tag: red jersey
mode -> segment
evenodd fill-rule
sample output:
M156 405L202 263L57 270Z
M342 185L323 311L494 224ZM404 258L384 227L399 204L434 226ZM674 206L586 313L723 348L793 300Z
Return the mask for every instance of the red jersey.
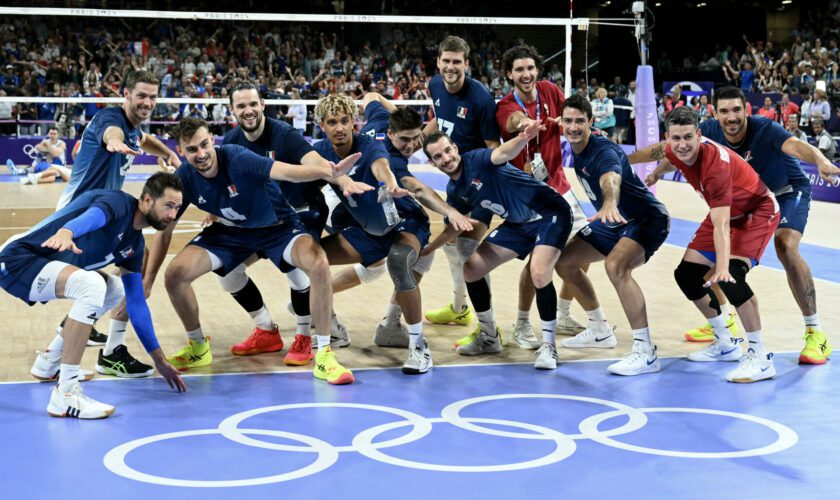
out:
M689 166L679 160L673 152L670 143L666 145L665 151L667 159L678 169L692 186L704 199L710 208L730 206L731 218L738 218L752 211L759 204L773 198L772 194L752 167L732 150L706 138L701 138L698 157L694 165Z
M561 194L565 194L571 187L565 176L562 165L562 148L561 143L562 127L548 120L549 117L560 117L565 98L563 92L554 84L547 80L536 81L536 87L541 110L539 117L546 129L540 132L537 138L533 139L511 163L518 168L522 170L526 164L532 160L536 152L540 153L549 175L545 182ZM516 135L507 132L506 125L508 118L515 112L523 110L512 92L497 102L496 117L504 141L510 140ZM537 118L536 100L529 103L523 101L526 115L533 120Z

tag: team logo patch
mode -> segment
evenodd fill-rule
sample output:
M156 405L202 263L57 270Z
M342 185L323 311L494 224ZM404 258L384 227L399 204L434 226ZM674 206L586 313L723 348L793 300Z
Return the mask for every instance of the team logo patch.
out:
M749 162L754 159L753 158L751 152L752 151L747 151L747 152L744 157L744 160L748 162Z
M229 185L227 188L229 192L230 198L232 198L238 196L239 193L238 193L235 185Z
M273 160L275 159L276 154L277 153L273 150L266 152L266 156L267 156Z
M441 99L437 98L434 103L435 108L440 106L440 100Z
M585 175L588 176L590 175L586 166L585 166L581 168L581 172Z
M375 136L375 140L380 141L384 141L386 136L386 134L384 133L376 133Z
M206 199L203 198L203 196L199 195L198 200L197 200L199 204L203 204L206 203Z
M464 107L459 106L457 110L457 116L462 119L465 119L467 115L468 111L468 109Z
M475 188L476 190L480 190L482 188L483 184L480 180L481 179L473 179L471 182L471 186Z
M126 259L132 256L135 252L134 248L129 247L125 249L121 251L120 250L120 255L124 258Z

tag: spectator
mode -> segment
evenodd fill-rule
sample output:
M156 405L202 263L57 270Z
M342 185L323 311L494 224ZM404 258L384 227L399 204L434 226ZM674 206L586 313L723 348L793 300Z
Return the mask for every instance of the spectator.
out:
M778 114L776 109L773 105L772 101L770 97L765 97L764 101L764 105L758 110L757 114L773 121L778 121Z
M825 121L821 118L814 118L812 121L812 125L817 148L822 152L825 157L831 161L837 161L837 147L834 139L825 128Z
M616 118L614 114L614 105L612 100L607 97L607 90L601 86L595 93L595 98L592 102L593 116L595 120L593 125L597 128L602 130L607 136L612 137L615 132Z
M706 120L716 118L714 107L709 103L707 94L701 94L698 104L694 108L698 115L701 123Z
M807 134L799 128L799 117L795 114L789 115L785 128L788 132L798 139L807 142Z
M800 105L800 110L799 127L807 133L811 130L811 110L813 102L810 91L806 86L802 90L803 101Z
M789 100L789 95L786 91L785 93L783 93L780 101L778 105L781 123L784 124L788 123L789 118L791 115L798 114L800 109L798 105L794 103Z
M11 123L0 123L0 134L6 135L15 133L16 124L12 121L16 118L14 116L15 110L15 103L7 102L0 102L0 121L11 121ZM0 89L0 97L5 97L8 93L4 90Z
M812 121L819 117L825 121L831 117L831 111L830 106L827 100L827 95L826 90L818 89L814 91L814 100L811 106L811 117Z

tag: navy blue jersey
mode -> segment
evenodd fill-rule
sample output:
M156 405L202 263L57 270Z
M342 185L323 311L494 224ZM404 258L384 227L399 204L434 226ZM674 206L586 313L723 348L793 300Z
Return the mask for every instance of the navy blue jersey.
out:
M141 230L133 229L133 222L138 203L136 199L125 192L113 190L91 190L82 194L22 235L16 236L7 244L7 249L17 247L50 260L64 262L86 270L94 270L113 264L133 272L140 272L142 267L144 240ZM40 246L68 222L80 216L91 207L97 207L103 211L107 222L103 227L73 239L76 246L84 252L78 255L69 250L59 253L52 249Z
M408 167L408 159L398 150L393 145L387 135L389 124L390 113L380 102L374 101L366 105L365 112L366 125L361 130L360 134L365 135L371 139L382 142L389 154L390 167L401 187L404 187L400 181L404 177L409 176L413 177Z
M61 208L80 195L92 189L108 189L117 190L122 189L127 171L133 163L135 156L112 153L105 148L103 138L105 131L110 127L118 127L123 131L126 145L138 152L142 133L139 127L132 127L122 107L109 107L98 112L85 128L81 138L81 145L74 162L70 180L59 198L57 208Z
M270 158L258 155L238 145L224 145L215 147L218 164L218 172L214 178L204 178L192 165L184 164L175 171L183 183L183 205L178 215L179 219L190 203L204 211L220 217L223 224L248 228L259 228L297 219L296 213L283 196L277 183L270 179L269 174L274 161Z
M384 234L388 229L382 205L377 200L379 193L375 190L345 198L340 187L331 185L334 190L341 200L342 205L362 228L369 233L379 235ZM381 141L373 140L367 136L354 134L352 147L349 154L359 152L363 155L348 173L349 177L355 181L365 183L374 187L378 188L379 182L374 175L371 165L378 159L390 160L389 155ZM412 198L405 197L394 199L395 206L402 217L425 217L423 210ZM335 152L329 140L323 140L315 144L315 149L326 159L337 163L341 160ZM333 217L340 217L342 211L340 207L336 207Z
M485 87L478 81L470 77L466 77L464 84L458 92L451 94L446 89L442 77L438 74L433 77L429 85L429 89L434 105L434 110L439 130L449 136L462 153L478 148L486 148L485 140L499 140L500 134L495 118L495 102Z
M642 219L667 215L667 211L665 207L646 187L636 174L629 162L626 155L620 147L605 137L597 133L593 132L584 150L579 154L573 153L573 165L578 178L596 210L600 210L603 204L603 195L600 185L600 177L608 172L615 172L621 176L620 193L618 209L621 215L629 221L636 219Z
M543 215L566 213L571 217L570 207L560 194L543 182L508 164L497 166L490 161L492 149L483 148L464 153L461 157L462 172L458 180L450 179L447 185L447 203L464 215L477 207L487 210L510 222L521 223L537 220Z
M793 136L780 125L766 118L749 116L747 120L747 135L741 144L737 147L730 144L726 141L723 129L717 120L707 120L700 124L702 135L718 143L729 147L748 162L757 173L763 182L775 193L779 194L792 186L802 189L805 185L810 192L810 181L802 169L798 158L783 153L781 148L783 143Z
M315 150L297 130L285 122L266 117L263 132L257 140L252 142L247 139L241 127L236 127L227 132L224 137L224 144L234 144L242 146L259 155L269 157L276 161L292 164L301 164L303 156ZM285 181L279 181L280 189L291 206L297 209L307 206L324 206L325 202L321 189L324 181L318 181L303 183L296 183Z

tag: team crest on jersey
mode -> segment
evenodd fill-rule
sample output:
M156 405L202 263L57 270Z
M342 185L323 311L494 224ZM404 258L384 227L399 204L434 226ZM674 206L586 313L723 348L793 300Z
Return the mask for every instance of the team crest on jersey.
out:
M375 136L375 140L380 141L384 141L386 136L386 134L384 133L376 133Z
M464 107L459 106L457 110L457 117L464 119L466 118L468 111L468 109Z
M273 150L266 152L266 156L267 156L273 160L275 159L276 154L277 153Z
M129 247L125 249L121 251L120 250L120 255L125 259L127 259L132 256L135 252L134 248Z
M440 107L440 100L441 99L437 98L434 103L435 108L436 107Z
M753 158L751 152L752 151L747 151L745 155L744 156L744 160L748 162L749 162L754 159Z
M236 186L232 184L227 187L231 199L232 198L238 196L239 193L237 191Z
M206 199L202 198L204 197L200 195L198 197L198 204L202 204L206 203Z
M480 190L482 188L483 184L480 180L481 179L473 179L471 182L471 186L475 188L476 190Z
M581 168L581 171L584 175L589 176L590 174L586 166L585 166Z

